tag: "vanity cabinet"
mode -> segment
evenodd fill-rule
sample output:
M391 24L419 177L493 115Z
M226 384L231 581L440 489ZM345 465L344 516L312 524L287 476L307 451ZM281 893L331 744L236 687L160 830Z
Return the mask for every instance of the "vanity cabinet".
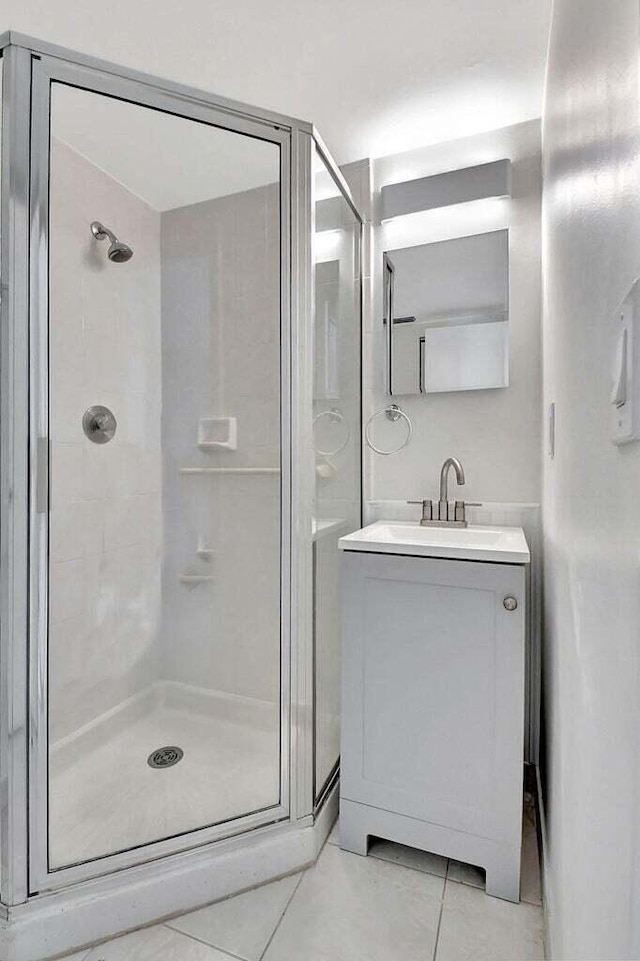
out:
M365 855L371 835L387 839L483 867L486 871L486 893L513 901L519 900L523 773L526 565L343 550L341 559L342 609L342 721L340 839L343 849Z

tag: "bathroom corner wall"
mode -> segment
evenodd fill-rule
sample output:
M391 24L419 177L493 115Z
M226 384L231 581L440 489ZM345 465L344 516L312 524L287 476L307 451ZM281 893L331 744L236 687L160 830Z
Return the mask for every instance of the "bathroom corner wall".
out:
M50 436L52 461L50 563L50 739L55 743L146 688L156 669L160 587L161 509L160 412L160 219L158 213L67 145L53 139L52 150L50 248ZM112 408L119 425L114 439L104 446L92 444L82 432L83 411L96 403ZM98 243L91 235L90 222L100 218L134 248L134 259L122 265L108 262L105 243Z
M544 460L546 814L547 818L546 900L549 931L548 957L560 959L635 959L640 957L640 796L639 729L640 651L640 441L618 449L611 441L611 391L616 311L640 272L640 142L638 80L639 9L636 0L554 0L543 132L544 180L543 223L545 295L544 326L545 383L544 402L556 407L555 457Z
M390 401L384 390L384 342L382 296L382 251L509 227L510 259L509 335L510 339L510 384L508 388L393 398L413 420L414 434L411 443L400 453L387 457L365 450L367 499L378 501L417 499L437 495L439 468L448 455L461 458L466 474L465 500L510 503L538 503L540 499L541 291L540 240L541 159L539 121L532 121L484 134L381 158L373 162L374 217L379 204L380 188L385 184L506 158L512 161L512 199L483 201L419 214L374 226L372 284L366 320L365 347L365 419ZM405 437L403 421L391 425L379 418L373 429L379 446L393 448Z
M280 642L280 474L183 474L182 468L280 467L280 358L279 187L275 184L162 213L162 341L165 556L163 574L163 678L182 685L188 698L203 690L221 695L220 703L239 705L238 698L252 698L275 705L279 700ZM201 451L197 445L199 419L213 416L237 418L237 450ZM180 579L183 574L210 577L209 581L185 584ZM198 554L199 546L212 553L206 558Z

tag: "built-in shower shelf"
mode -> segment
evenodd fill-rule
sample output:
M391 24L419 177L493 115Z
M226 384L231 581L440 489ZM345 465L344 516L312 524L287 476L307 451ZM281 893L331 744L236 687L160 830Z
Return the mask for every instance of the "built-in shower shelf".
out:
M280 474L280 468L274 467L185 467L180 469L180 473L185 475L210 474L240 474L244 475L249 474L261 474L265 475L272 474Z
M237 421L235 417L204 417L199 420L197 444L200 450L209 451L224 449L236 451L237 447Z
M214 576L210 574L206 575L190 574L183 574L178 575L179 582L186 585L193 585L206 582L210 582L214 580Z

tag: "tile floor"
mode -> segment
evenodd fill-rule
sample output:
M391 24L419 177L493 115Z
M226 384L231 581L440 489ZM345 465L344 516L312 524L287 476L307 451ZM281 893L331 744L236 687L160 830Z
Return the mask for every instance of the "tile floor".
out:
M516 905L485 896L483 872L470 866L385 841L373 841L367 859L339 850L337 828L333 830L316 864L305 872L272 883L159 925L122 937L69 957L66 961L435 961L536 961L544 958L539 867L534 808L525 806L521 903Z

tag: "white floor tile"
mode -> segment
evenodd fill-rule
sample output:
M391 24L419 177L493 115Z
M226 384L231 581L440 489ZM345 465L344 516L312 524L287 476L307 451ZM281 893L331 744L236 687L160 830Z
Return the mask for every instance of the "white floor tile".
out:
M521 900L536 905L542 905L539 852L536 827L535 812L532 807L525 806L523 814L523 834L521 864ZM483 869L451 859L449 865L447 879L485 889L485 873Z
M93 948L86 957L86 961L231 961L229 955L214 948L187 937L164 926L160 925L132 933Z
M381 839L372 839L369 848L369 855L384 860L442 877L446 877L447 863L446 858L403 845ZM339 821L337 821L327 839L327 843L339 846Z
M535 809L524 806L521 905L515 905L485 896L483 869L451 860L445 885L446 859L384 840L373 840L367 859L340 850L337 822L316 866L305 873L268 884L161 925L122 937L93 949L69 955L64 961L239 961L369 961L432 961L441 906L442 916L435 961L536 961L543 958L541 893Z
M208 944L227 951L247 961L259 961L263 952L300 880L300 875L294 875L255 889L168 922L169 927Z
M393 961L432 961L444 883L443 879L373 858L343 852L332 843L324 848L316 866L306 873L264 957L264 961Z
M435 961L541 961L544 957L542 908L525 903L514 904L487 896L484 892L468 885L447 882Z
M451 859L450 858L447 879L484 889L485 883L485 871L478 867Z
M337 820L334 826L327 839L327 843L330 843L335 845L339 845L339 820Z
M369 847L369 856L374 857L441 877L445 877L447 872L447 858L400 844L384 840L373 839Z

